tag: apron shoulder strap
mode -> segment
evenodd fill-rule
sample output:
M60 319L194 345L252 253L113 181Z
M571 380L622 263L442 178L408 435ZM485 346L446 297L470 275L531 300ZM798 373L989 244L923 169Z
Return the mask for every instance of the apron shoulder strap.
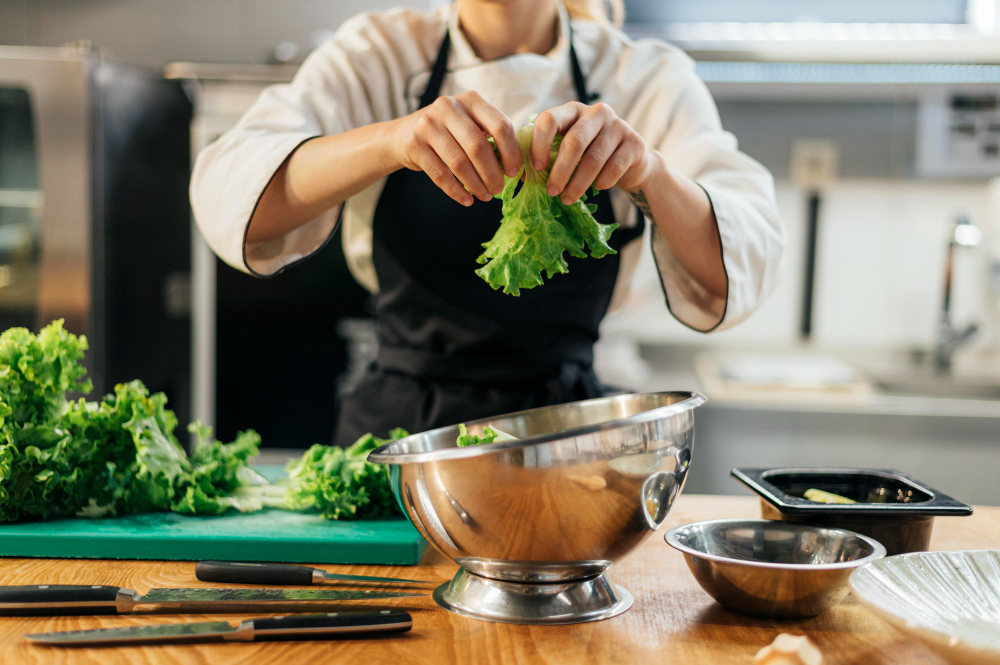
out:
M571 71L575 87L579 101L584 104L589 104L599 99L599 93L588 93L586 84L586 80L579 62L574 46L572 34L572 29L570 26L569 33L569 55L571 66Z
M442 83L447 71L447 63L450 50L450 37L447 28L441 44L426 87L420 98L420 103L419 108L425 108L434 102L439 95Z
M447 64L450 51L450 35L446 30L433 65L427 85L420 98L419 108L425 108L434 102L439 95L442 83L447 72ZM599 98L599 93L587 93L586 80L580 65L573 43L572 28L569 28L569 57L574 85L579 101L585 104L590 104Z

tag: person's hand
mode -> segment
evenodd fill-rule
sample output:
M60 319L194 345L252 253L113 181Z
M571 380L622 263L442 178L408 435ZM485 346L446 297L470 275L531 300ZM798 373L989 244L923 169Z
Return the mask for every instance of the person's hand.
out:
M628 191L640 188L650 169L650 158L643 139L605 103L589 106L577 102L571 102L539 114L536 119L530 151L533 166L540 171L548 165L552 143L557 133L563 136L546 184L550 196L562 195L563 203L570 204L576 201L593 185L602 191L616 185Z
M513 124L504 114L473 90L455 96L442 96L429 106L396 121L390 138L395 159L399 166L426 173L439 188L461 205L471 206L474 196L487 202L504 187L503 173L514 178L521 167L521 154ZM494 138L503 166L503 171L487 138L487 134Z

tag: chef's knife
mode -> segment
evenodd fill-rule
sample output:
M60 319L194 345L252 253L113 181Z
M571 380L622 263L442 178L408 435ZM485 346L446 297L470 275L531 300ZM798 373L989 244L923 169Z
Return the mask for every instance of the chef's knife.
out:
M412 628L412 618L407 612L392 610L373 612L304 614L247 620L235 626L225 621L144 626L33 634L23 636L34 642L57 646L89 646L100 645L173 642L291 640L305 640L405 632Z
M425 594L405 591L395 592L375 590L294 589L170 588L152 589L143 596L135 590L110 586L62 585L33 585L29 586L0 586L0 615L17 616L48 616L132 613L139 606L154 605L161 609L194 610L209 608L222 612L230 612L249 607L265 608L269 606L285 604L376 600L420 596Z
M382 585L428 585L432 582L404 579L331 573L320 569L300 565L269 563L245 563L214 561L203 561L196 564L195 575L198 580L210 582L298 586L322 584L327 581L358 583L376 583Z

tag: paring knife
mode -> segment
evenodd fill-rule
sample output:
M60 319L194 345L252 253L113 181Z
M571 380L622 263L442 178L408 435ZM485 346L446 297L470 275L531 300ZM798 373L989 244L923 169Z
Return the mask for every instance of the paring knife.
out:
M34 642L57 646L91 646L96 645L174 642L288 640L306 640L406 632L412 628L412 618L407 612L392 610L373 612L304 614L247 620L235 626L225 621L158 625L33 634L23 636Z
M141 596L136 590L111 586L61 585L31 585L27 586L0 586L0 615L17 616L48 616L114 614L134 612L138 606L154 605L161 609L190 610L209 608L221 612L237 612L249 607L265 608L279 604L359 601L411 597L426 595L408 591L394 592L375 590L294 589L170 588L153 589Z
M195 575L198 580L211 582L274 585L317 585L325 582L376 583L382 585L428 585L434 583L423 581L370 576L364 576L330 573L320 569L300 565L269 563L245 563L214 561L203 561L196 564Z

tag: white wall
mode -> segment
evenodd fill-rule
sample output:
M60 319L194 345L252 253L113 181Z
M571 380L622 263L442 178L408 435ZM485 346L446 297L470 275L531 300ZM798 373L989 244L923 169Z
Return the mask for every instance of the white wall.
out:
M946 239L957 215L964 212L984 227L984 241L978 248L962 250L957 257L953 307L956 322L984 319L997 296L987 289L991 230L988 184L981 182L864 179L839 182L823 195L818 245L813 336L818 345L850 347L888 346L893 347L929 346L933 339L942 294ZM637 289L631 311L610 317L605 323L604 333L633 335L646 342L671 342L712 346L753 343L783 345L797 341L801 308L806 204L805 194L790 182L778 182L778 204L786 226L787 240L783 281L765 305L745 323L729 331L708 335L696 333L675 322L665 308L648 246L636 278Z

